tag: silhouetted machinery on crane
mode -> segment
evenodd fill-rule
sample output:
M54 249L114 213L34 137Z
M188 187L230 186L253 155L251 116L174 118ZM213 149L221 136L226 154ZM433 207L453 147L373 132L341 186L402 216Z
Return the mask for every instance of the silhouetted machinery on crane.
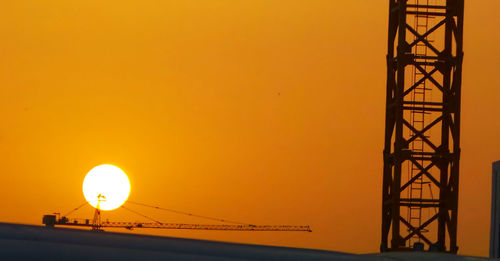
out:
M185 212L153 206L145 204L128 201L126 202L160 210L172 212L189 216L213 220L226 223L227 224L204 224L182 223L164 223L151 218L136 211L130 209L122 205L121 208L125 209L150 220L153 222L121 222L101 221L101 211L99 207L99 202L106 199L103 197L99 197L93 220L78 218L67 218L69 214L88 204L87 202L69 212L62 216L58 213L43 216L43 224L48 227L62 226L85 227L90 227L94 231L101 231L105 228L125 228L130 230L136 228L172 229L205 230L247 231L297 231L312 232L311 228L307 225L303 226L283 225L256 225L222 219L218 218L203 216Z

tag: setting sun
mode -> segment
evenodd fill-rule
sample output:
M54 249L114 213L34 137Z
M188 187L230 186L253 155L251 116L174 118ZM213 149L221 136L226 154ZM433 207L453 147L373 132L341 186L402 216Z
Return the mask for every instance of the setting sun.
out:
M104 210L112 210L121 206L128 198L130 191L130 183L126 174L119 168L113 165L104 164L95 167L89 171L84 180L83 185L83 192L86 199L90 205L97 208L99 203L99 209Z

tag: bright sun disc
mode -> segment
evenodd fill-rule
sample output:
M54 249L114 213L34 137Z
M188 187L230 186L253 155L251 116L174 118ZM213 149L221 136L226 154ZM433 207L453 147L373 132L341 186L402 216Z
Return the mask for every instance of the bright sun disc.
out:
M119 168L113 165L104 164L95 167L88 172L83 182L83 192L86 199L92 206L97 208L99 202L99 209L104 210L112 210L121 206L128 198L130 191L130 183L126 174ZM98 200L99 195L101 195L100 200Z

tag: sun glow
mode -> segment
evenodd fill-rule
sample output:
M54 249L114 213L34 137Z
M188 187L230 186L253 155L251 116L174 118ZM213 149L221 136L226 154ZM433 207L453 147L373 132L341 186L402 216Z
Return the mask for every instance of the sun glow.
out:
M121 206L128 198L130 191L130 183L126 174L119 168L115 166L106 164L95 167L88 172L83 182L83 192L86 199L90 205L97 208L98 204L100 210L112 210Z

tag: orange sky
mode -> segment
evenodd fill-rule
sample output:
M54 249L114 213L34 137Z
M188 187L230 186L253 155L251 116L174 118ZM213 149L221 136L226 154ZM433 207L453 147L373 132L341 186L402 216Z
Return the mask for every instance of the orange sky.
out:
M142 231L166 235L366 253L378 251L380 240L380 218L386 70L385 66L388 0L336 0L169 1L149 0L117 1L101 0L6 1L0 10L0 162L0 172L0 221L40 224L42 215L56 211L67 212L85 200L81 189L84 176L94 166L104 163L115 164L128 173L132 184L131 200L202 214L259 224L310 224L314 233L163 231ZM500 24L499 0L466 1L465 55L463 83L462 150L459 216L459 245L461 254L488 255L491 162L500 159L499 97L500 37L495 26ZM206 223L204 221L136 208L163 221ZM104 216L115 220L142 220L138 216L119 210ZM86 208L75 216L90 216L93 210Z

